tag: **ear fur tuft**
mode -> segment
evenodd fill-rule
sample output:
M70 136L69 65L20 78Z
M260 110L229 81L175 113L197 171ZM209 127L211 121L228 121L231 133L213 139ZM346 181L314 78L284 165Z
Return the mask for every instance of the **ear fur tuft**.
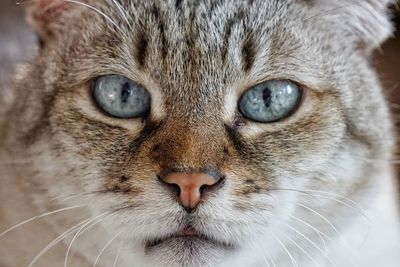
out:
M370 51L376 48L392 34L393 30L388 10L390 5L395 3L395 0L314 0L313 7L316 16L320 14L330 20L335 27L339 27L349 34L355 37L359 47Z
M53 39L57 39L58 37L66 34L68 30L68 26L73 20L73 18L76 14L79 8L78 8L67 1L61 0L32 0L30 4L28 16L28 20L31 24L41 39L42 41L46 42ZM79 0L83 2L85 1Z

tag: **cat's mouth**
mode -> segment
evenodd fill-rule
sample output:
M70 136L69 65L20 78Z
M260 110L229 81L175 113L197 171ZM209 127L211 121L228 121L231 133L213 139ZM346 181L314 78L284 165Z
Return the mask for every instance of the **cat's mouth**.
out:
M211 238L205 235L198 232L191 226L187 226L180 231L174 234L165 237L148 240L145 244L146 250L151 250L159 248L157 247L172 246L178 243L183 243L187 246L195 246L203 244L211 244L218 247L231 250L235 247L233 244L223 241Z

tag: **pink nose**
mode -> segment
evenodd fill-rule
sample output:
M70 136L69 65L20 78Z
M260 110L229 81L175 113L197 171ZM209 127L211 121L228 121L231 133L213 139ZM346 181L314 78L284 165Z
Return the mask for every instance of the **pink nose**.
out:
M174 184L178 186L180 190L179 195L179 201L183 207L188 209L192 209L196 207L202 198L202 191L216 184L220 179L220 177L215 177L205 173L183 173L175 172L169 174L162 179L165 183L170 184Z

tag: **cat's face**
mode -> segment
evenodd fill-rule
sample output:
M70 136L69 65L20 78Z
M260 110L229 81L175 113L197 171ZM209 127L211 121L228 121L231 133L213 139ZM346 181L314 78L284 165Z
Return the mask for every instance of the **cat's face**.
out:
M84 2L103 11L107 18L77 3L60 3L44 8L50 1L38 0L34 4L33 21L44 39L44 46L26 78L21 81L19 92L28 86L24 103L19 109L20 123L26 130L22 137L24 144L38 155L34 168L39 176L52 181L48 188L51 195L89 193L93 198L87 206L94 216L104 213L104 225L141 259L154 264L162 262L167 266L186 263L200 266L225 262L234 255L256 252L264 259L284 251L281 243L287 243L285 236L295 234L287 227L298 217L321 227L330 227L312 211L335 210L324 214L332 222L352 211L327 198L312 197L313 192L328 191L347 196L362 197L361 189L370 186L376 174L385 166L384 162L366 160L391 156L388 148L391 144L390 124L379 86L365 56L372 46L368 34L341 26L340 15L313 17L331 4L309 1L122 1L120 8L112 1L96 1ZM107 113L96 98L97 78L118 74L145 88L150 100L146 112L135 118L118 118ZM295 104L287 106L286 115L267 122L256 122L240 105L244 94L267 81L286 81L298 94ZM183 207L179 197L183 190L165 181L163 177L169 173L191 175L211 172L218 176L214 184L202 186L200 202L190 209ZM378 28L377 34L387 35L386 22L370 22ZM43 20L43 13L58 18L58 24ZM365 3L383 11L383 1L372 3ZM360 4L358 12L362 13L364 7ZM285 108L286 101L277 108ZM374 36L379 43L381 36Z

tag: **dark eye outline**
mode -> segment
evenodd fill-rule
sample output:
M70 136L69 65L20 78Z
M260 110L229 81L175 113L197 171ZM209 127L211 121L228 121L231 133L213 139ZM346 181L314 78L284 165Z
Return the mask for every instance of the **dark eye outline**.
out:
M125 120L142 119L146 120L150 113L152 104L152 98L150 92L141 84L124 76L125 75L115 74L104 74L91 79L89 83L91 101L96 108L101 113L105 116L113 118L120 120ZM142 88L148 93L149 97L149 106L147 110L140 115L139 116L131 117L119 117L109 113L102 107L100 105L97 100L95 95L96 85L97 82L100 78L109 76L113 76L114 75L123 77L133 82Z
M306 95L306 91L304 87L304 86L297 82L293 81L289 79L274 79L270 80L266 80L262 82L260 82L248 88L242 93L238 99L237 105L237 109L243 119L249 121L262 124L270 124L284 121L291 117L299 110L303 103ZM294 108L285 116L276 120L272 121L264 122L266 121L258 121L254 119L247 117L241 109L241 107L240 103L245 94L256 87L271 81L287 81L295 85L299 91L299 96L300 96Z

